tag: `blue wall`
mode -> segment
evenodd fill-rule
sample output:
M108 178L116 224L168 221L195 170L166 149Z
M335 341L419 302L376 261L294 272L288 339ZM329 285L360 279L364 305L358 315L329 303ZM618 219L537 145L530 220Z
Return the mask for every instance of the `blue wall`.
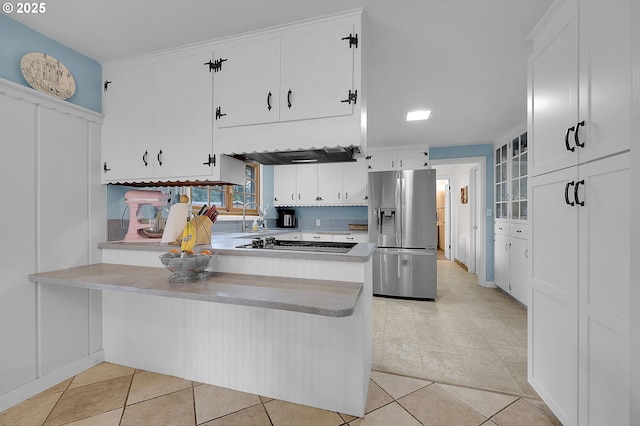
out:
M493 237L494 219L495 212L493 211L494 199L494 147L490 144L482 144L480 145L454 146L448 147L430 147L429 152L430 160L457 159L475 157L485 157L486 161L486 178L485 199L486 209L491 210L491 214L485 216L486 242L486 247L485 251L486 257L486 278L487 282L494 282L494 241Z
M30 87L22 75L20 68L20 60L26 53L37 52L45 53L59 60L69 69L75 79L76 91L74 95L66 101L101 113L102 79L102 71L99 63L59 43L0 13L0 77L25 86Z

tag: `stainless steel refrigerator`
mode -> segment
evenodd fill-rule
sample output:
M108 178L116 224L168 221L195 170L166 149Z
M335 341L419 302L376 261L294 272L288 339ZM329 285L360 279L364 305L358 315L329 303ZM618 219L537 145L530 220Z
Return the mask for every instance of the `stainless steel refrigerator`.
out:
M432 169L413 170L369 172L369 241L378 245L373 258L373 294L378 295L420 299L435 299L437 295L437 260L436 189L436 170Z

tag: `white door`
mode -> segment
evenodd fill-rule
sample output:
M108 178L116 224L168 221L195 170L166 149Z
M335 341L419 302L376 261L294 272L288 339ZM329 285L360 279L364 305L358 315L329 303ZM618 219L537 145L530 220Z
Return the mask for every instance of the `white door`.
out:
M208 164L208 156L212 154L212 75L203 63L210 59L211 55L196 54L155 64L154 127L154 176L159 178L181 176L205 176L212 174L212 168Z
M103 112L105 116L102 129L102 160L106 163L103 181L122 179L136 179L153 177L154 155L153 142L154 134L153 130L154 116L153 98L154 94L154 81L153 66L149 65L119 70L104 69L104 78L111 82L102 96L103 100Z
M528 263L529 255L528 242L526 239L510 237L509 264L509 282L510 294L524 305L528 307L528 281L529 277L528 270Z
M451 179L445 188L445 243L444 254L446 258L450 260L452 259L451 254L452 250L451 246L452 218L451 191Z
M317 196L319 197L318 204L330 204L334 205L343 203L342 183L343 175L343 163L324 163L317 165L318 176L317 181Z
M276 207L281 206L291 206L296 204L296 196L297 192L296 183L297 179L296 174L297 165L281 165L279 166L274 166L274 204Z
M529 175L536 175L572 165L577 162L577 154L575 144L575 126L578 121L579 60L578 37L578 5L576 4L569 12L567 19L556 26L556 33L549 37L549 43L533 54L530 63L530 83L532 92L530 122L531 133L529 137L535 142L531 144L529 155Z
M220 108L220 114L214 117L215 126L220 128L252 124L275 122L279 120L280 72L280 39L277 38L214 51L215 60L222 60L219 71L213 72L215 85L214 89L215 109Z
M367 205L367 176L366 161L360 157L356 162L343 163L342 172L342 190L343 188L342 204L357 205Z
M510 287L509 282L510 278L509 273L510 272L509 265L510 240L508 234L495 233L494 240L494 270L495 284L507 293L510 293Z
M564 425L577 425L578 370L578 210L575 205L574 192L578 176L577 166L530 178L529 200L530 204L529 227L532 236L530 256L531 268L531 285L528 310L528 364L529 382Z
M470 178L468 199L470 214L470 228L469 257L467 263L469 273L476 273L477 267L477 242L478 222L477 213L478 189L477 178L478 168L476 166L470 170L469 180Z
M426 149L413 149L409 150L404 150L398 153L397 168L405 170L414 170L423 169L428 166L428 158Z
M629 195L633 192L630 177L630 155L626 154L608 158L580 166L578 201L585 203L579 209L579 281L580 313L579 322L580 360L580 377L579 424L593 426L606 424L628 425L630 409L629 391L630 383L630 302L631 286L629 249L630 245L631 208Z
M581 25L581 72L581 88L588 88L588 93L580 92L580 121L585 120L585 125L581 127L579 137L585 148L578 149L581 163L628 149L630 141L631 115L629 111L633 91L631 86L632 82L630 58L631 46L631 37L629 12L631 8L631 0L590 0L581 3L581 7L587 9L583 16L588 16L588 25ZM582 41L588 39L588 43Z
M353 103L341 102L348 99L349 91L353 89L353 54L355 47L350 48L348 40L341 39L353 33L353 24L342 24L338 26L316 31L281 38L281 81L280 104L280 120L284 121L337 116L353 114Z
M316 205L318 202L318 165L313 165L305 164L305 165L296 165L297 185L297 194L295 202L299 205Z

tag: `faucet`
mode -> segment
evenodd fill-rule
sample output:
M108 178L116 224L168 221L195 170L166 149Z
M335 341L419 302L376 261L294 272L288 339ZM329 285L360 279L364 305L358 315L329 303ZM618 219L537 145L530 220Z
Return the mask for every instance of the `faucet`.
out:
M250 202L243 205L242 229L242 233L246 231L246 209L249 205L253 205L258 209L259 213L259 220L264 224L262 217L264 213L258 204L254 202Z

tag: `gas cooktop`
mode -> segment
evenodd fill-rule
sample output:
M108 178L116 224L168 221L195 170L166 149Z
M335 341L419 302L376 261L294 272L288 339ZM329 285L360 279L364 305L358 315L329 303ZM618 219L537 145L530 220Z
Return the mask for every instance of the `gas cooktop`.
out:
M304 251L320 252L341 253L346 253L352 249L358 243L323 241L311 241L289 240L278 240L272 237L268 237L264 239L259 238L253 239L251 243L237 246L235 248L269 249L281 250Z

